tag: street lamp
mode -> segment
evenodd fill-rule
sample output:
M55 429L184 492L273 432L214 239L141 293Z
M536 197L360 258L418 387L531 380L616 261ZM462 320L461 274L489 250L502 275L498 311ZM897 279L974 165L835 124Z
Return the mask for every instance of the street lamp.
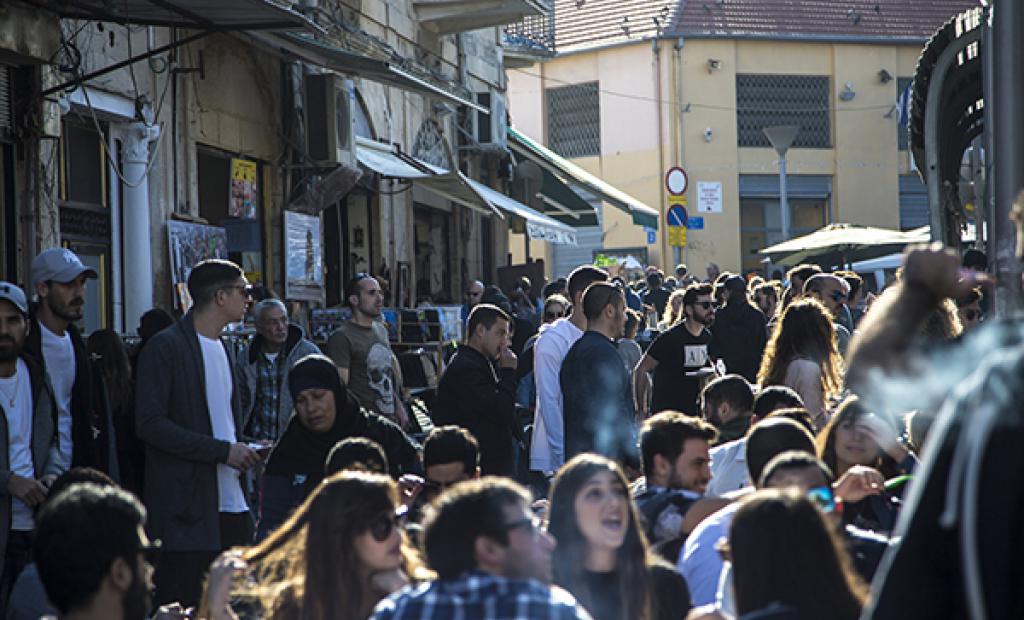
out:
M786 153L794 141L800 129L799 125L785 125L781 126L764 127L762 131L780 157L779 165L780 204L781 214L781 221L783 241L790 239L790 217L788 203L786 169Z

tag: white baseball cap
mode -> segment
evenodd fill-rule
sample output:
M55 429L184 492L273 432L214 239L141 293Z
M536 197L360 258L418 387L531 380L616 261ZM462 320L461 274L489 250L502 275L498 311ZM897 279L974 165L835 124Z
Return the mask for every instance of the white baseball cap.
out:
M24 314L28 315L28 307L26 295L21 288L8 282L0 281L0 300L4 300L8 301L14 305Z
M51 248L43 251L32 261L31 269L33 285L50 280L61 283L71 282L83 274L90 278L96 279L98 276L95 270L84 265L73 251L63 248Z

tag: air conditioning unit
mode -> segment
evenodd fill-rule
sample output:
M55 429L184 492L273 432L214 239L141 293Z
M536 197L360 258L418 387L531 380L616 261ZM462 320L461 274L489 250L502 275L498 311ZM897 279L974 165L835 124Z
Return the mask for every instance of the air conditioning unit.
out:
M356 165L355 148L356 129L355 124L355 112L356 108L355 87L353 82L333 73L307 75L305 79L306 131L307 150L309 157L315 161L325 163Z
M474 138L481 147L504 151L507 147L507 112L504 94L489 90L475 93L475 101L481 106L489 110L489 115L473 109L471 117L473 124L472 129Z

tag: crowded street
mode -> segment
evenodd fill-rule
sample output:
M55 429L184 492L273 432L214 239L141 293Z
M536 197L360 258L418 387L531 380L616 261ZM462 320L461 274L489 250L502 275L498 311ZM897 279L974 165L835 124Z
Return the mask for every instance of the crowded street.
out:
M0 9L0 413L0 620L996 620L1024 618L1020 489L1024 488L1024 102L1023 6L1010 0L122 0L9 0Z

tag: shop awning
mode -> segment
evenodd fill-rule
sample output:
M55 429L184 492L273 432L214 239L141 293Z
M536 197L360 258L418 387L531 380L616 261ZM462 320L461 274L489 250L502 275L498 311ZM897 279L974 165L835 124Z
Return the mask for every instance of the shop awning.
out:
M25 0L31 5L54 12L61 17L143 25L163 26L203 30L251 30L316 29L311 21L285 4L271 0L121 0Z
M458 105L464 105L486 114L490 111L467 97L453 91L450 87L416 75L392 62L372 58L317 40L311 36L289 32L263 33L250 33L252 37L263 43L285 51L303 61L340 73L349 74L387 85L429 96L444 99Z
M473 179L469 179L470 185L490 203L496 207L514 216L524 220L526 233L530 239L548 241L557 245L577 245L576 233L573 228L533 209Z
M532 161L563 184L580 187L596 195L613 206L631 214L633 224L658 229L659 212L570 162L534 140L510 127L508 131L509 145L515 153ZM575 207L571 205L561 205L571 210L580 210L577 202Z
M479 194L470 184L470 180L457 169L449 171L420 160L399 151L394 145L380 142L357 136L357 147L356 152L359 163L387 178L402 179L415 182L422 187L446 199L490 215L495 215L503 219L504 215Z
M359 163L385 177L408 180L444 198L473 209L505 219L506 214L524 221L526 234L532 239L543 240L556 244L576 245L575 231L570 227L530 208L479 182L468 178L458 170L449 171L398 152L394 146L359 137L357 141L357 158Z

